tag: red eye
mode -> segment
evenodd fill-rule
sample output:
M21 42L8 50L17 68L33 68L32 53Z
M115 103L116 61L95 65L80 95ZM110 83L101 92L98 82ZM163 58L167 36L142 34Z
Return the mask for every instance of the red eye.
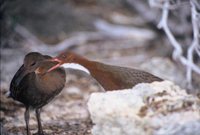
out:
M65 55L61 55L63 56L61 57L65 59L67 57Z

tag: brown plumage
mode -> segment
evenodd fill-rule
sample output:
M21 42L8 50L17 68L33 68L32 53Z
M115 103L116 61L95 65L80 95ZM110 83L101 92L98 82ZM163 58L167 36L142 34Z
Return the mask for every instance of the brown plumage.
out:
M56 70L46 73L48 69L56 64L55 62L45 61L46 60L52 58L49 56L43 55L39 53L35 52L31 52L25 56L23 65L20 68L16 73L11 82L10 87L10 97L11 97L15 100L19 101L25 105L26 109L24 116L25 118L27 133L27 135L31 135L29 128L29 111L32 107L36 112L36 116L38 124L38 133L39 135L43 135L42 125L40 119L40 109L55 97L63 89L65 82L66 75L64 69L60 68L57 68Z
M93 78L96 79L99 84L106 90L118 90L131 88L137 84L140 83L150 83L154 81L162 81L162 79L151 74L150 73L135 69L125 67L121 67L117 66L109 65L94 61L91 61L76 54L71 52L65 52L52 59L52 61L56 61L59 62L56 66L52 67L49 71L51 71L64 64L69 63L75 63L81 65L87 69L90 73Z

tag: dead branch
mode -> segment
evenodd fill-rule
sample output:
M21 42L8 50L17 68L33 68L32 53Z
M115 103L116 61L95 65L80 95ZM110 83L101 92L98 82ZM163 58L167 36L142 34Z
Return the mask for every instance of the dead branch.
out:
M95 23L96 28L100 31L105 35L118 38L132 38L140 40L150 40L154 39L156 35L155 34L153 31L147 29L132 27L125 26L112 24L109 23L104 20L97 20Z
M30 46L33 47L36 45L36 46L40 45L44 45L45 44L41 41L33 34L24 27L18 24L15 28L15 30L21 37L22 35L22 38L26 39ZM34 51L34 48L33 49Z
M124 14L117 12L115 12L111 14L110 13L109 17L112 22L116 24L125 25L130 25L139 26L143 26L148 22L142 18L143 17L137 16L133 16L135 17L129 16L128 16Z
M155 34L151 31L147 29L143 29L133 28L123 26L115 25L110 24L105 21L101 20L102 21L97 21L96 20L95 25L99 31L95 32L80 32L72 34L70 37L64 40L57 44L51 45L45 43L40 40L26 28L20 25L16 25L15 31L21 35L28 43L23 47L28 48L29 51L38 51L44 53L57 53L66 49L70 48L70 47L84 44L88 42L100 40L113 40L130 39L135 38L133 39L144 40L149 40L155 38Z
M170 30L168 26L167 19L168 21L169 9L168 7L171 5L169 5L169 1L166 1L163 6L162 17L158 25L159 30L160 29L163 29L167 35L170 41L175 49L173 53L173 58L175 59L180 56L182 55L182 49L180 45L177 41L174 36Z
M171 44L174 48L173 54L173 58L176 60L179 60L182 64L186 66L187 70L187 79L189 86L190 87L191 87L192 75L192 71L196 72L196 73L200 74L200 67L197 66L193 61L194 50L196 50L197 53L199 53L199 49L196 49L200 47L199 40L199 28L198 24L199 22L197 17L200 15L197 13L196 6L195 7L196 0L190 0L191 8L192 23L193 31L193 41L187 51L187 58L183 56L182 52L182 45L176 39L169 28L168 23L168 19L170 7L170 1L168 0L163 1L159 3L159 1L151 0L148 1L154 1L153 2L153 4L150 4L156 7L160 7L160 3L163 3L162 8L162 16L160 21L158 25L158 28L164 30L167 36L171 43ZM158 2L158 6L156 6L156 2Z
M21 35L28 43L29 44L26 44L25 48L27 48L31 51L38 51L44 53L56 53L62 51L71 47L74 46L82 44L88 42L88 41L101 40L105 39L105 36L98 32L80 32L73 35L69 38L68 38L61 42L57 44L53 45L49 45L44 43L40 40L33 34L24 27L19 25L17 25L15 29L15 31Z
M190 63L194 63L193 60L193 56L195 48L198 54L198 49L196 49L200 47L199 39L200 37L198 24L199 22L198 15L195 4L196 0L192 0L190 1L191 7L192 18L193 34L193 41L191 45L188 50L187 54L187 58ZM188 66L187 69L187 77L189 84L191 84L192 76L192 68ZM199 56L200 58L200 55Z
M173 10L175 14L171 14L171 18L173 19L168 20L168 25L172 28L171 30L174 34L175 35L187 36L191 34L191 29L190 22L187 21L187 16L191 15L189 14L191 13L187 10L191 8L190 7L184 5L188 5L190 3L186 0L182 0L180 3L179 0L174 3L175 4L170 3L170 5L169 9ZM160 13L160 9L161 9L165 0L147 0L149 1L143 0L126 0L126 1L130 7L131 6L134 10L134 12L137 11L143 19L147 22L151 24L156 25L159 23L161 15ZM181 17L181 19L176 19L179 17ZM155 8L150 8L153 7ZM179 25L176 24L178 23ZM184 26L184 30L183 28ZM183 15L185 16L182 16Z

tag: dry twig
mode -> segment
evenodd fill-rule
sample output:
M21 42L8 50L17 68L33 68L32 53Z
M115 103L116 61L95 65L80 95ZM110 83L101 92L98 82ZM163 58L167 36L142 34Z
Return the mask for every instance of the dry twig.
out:
M198 25L199 24L199 20L198 17L200 17L200 13L197 12L196 6L197 1L195 0L190 0L191 8L192 23L193 29L193 41L187 51L187 57L184 57L182 53L182 45L176 39L172 33L168 26L168 22L169 12L171 6L170 4L170 0L166 0L161 2L161 0L156 0L158 1L153 0L149 0L152 6L153 5L155 7L159 7L161 6L162 8L162 17L158 25L158 28L164 30L173 47L174 47L173 56L173 57L175 60L179 60L182 64L186 66L187 70L187 80L190 88L192 85L191 86L192 78L192 71L196 72L196 73L200 74L200 67L199 67L194 63L193 59L194 51L196 51L200 58L199 51L200 46L199 41L200 36L199 33L200 29ZM156 4L156 1L158 3ZM162 6L160 5L162 4Z
M33 34L24 27L19 25L17 25L15 29L15 31L19 33L28 43L29 46L25 46L25 48L27 48L32 51L38 51L44 53L56 53L64 50L69 48L73 46L79 45L85 43L89 41L100 40L105 39L105 35L104 37L101 33L95 32L81 32L77 33L69 38L65 39L65 40L60 42L60 43L54 45L50 45L46 44L40 40Z
M96 28L100 31L105 35L118 38L123 38L121 39L128 38L132 38L140 40L150 40L155 38L155 33L152 31L147 29L141 28L131 27L119 25L111 24L107 22L104 20L97 20L95 23Z
M94 32L80 32L72 34L71 37L64 40L57 44L51 45L46 44L40 40L33 34L24 27L20 25L16 25L15 31L21 35L28 43L25 47L32 51L38 51L44 53L57 53L73 46L80 45L84 44L88 42L100 40L113 40L130 39L134 38L135 39L146 40L150 40L154 38L155 34L151 31L147 29L132 28L123 26L110 24L107 22L103 20L99 21L99 20L95 22L95 24L96 28L100 31Z

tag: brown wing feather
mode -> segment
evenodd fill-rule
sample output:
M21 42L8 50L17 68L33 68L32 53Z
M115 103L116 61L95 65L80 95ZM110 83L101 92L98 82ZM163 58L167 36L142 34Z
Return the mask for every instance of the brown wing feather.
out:
M135 69L127 68L125 67L113 66L100 63L97 63L97 68L94 75L94 79L96 76L97 81L107 90L115 90L131 88L137 84L140 83L150 83L154 81L162 81L162 79L151 74L150 73ZM105 79L105 78L109 78L110 79ZM97 77L100 76L102 77Z

